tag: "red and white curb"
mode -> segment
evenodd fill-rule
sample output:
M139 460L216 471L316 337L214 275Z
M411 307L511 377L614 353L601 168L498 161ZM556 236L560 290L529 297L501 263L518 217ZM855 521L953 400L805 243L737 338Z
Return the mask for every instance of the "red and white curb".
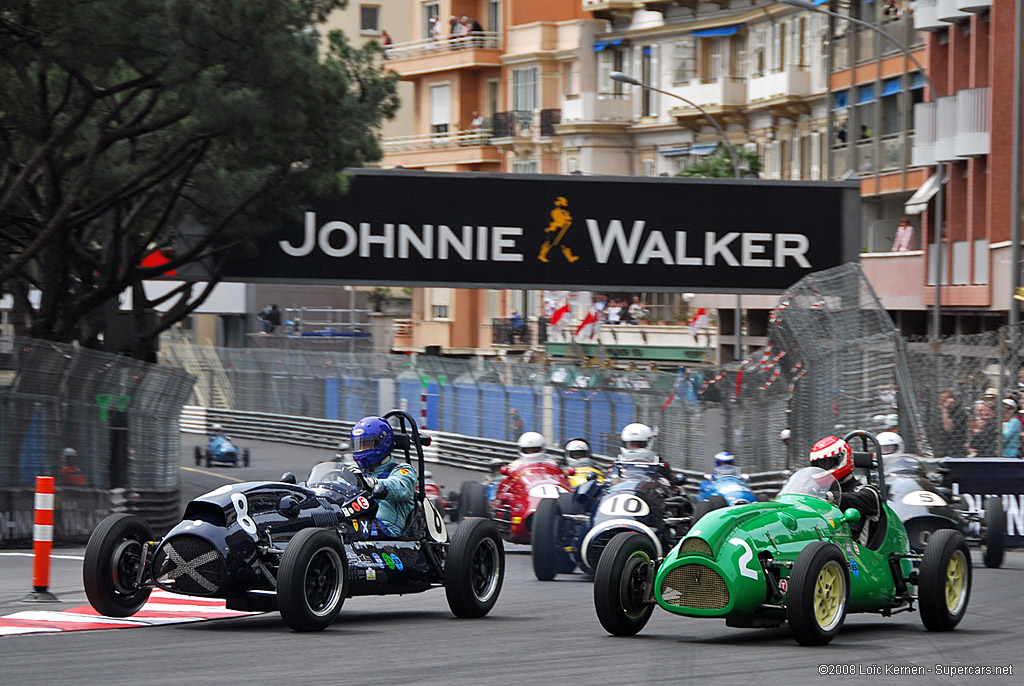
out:
M224 599L208 599L179 595L155 589L145 605L136 614L126 618L113 618L101 616L89 604L63 611L23 611L0 617L0 636L35 633L49 633L86 630L130 628L249 616L256 613L226 609Z

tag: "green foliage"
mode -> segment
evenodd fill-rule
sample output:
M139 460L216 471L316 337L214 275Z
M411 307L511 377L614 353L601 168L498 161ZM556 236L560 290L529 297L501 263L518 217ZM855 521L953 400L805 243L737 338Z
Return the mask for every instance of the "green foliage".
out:
M352 46L339 31L323 39L311 28L346 1L340 0L7 0L0 8L0 171L0 292L16 293L22 330L38 337L94 343L103 326L97 318L102 304L146 278L201 261L215 282L226 254L250 248L246 241L256 233L295 217L309 195L337 196L346 190L345 170L380 159L379 126L397 111L396 74L383 70L379 45ZM177 300L156 329L139 334L151 338L193 309L206 295ZM154 248L175 248L173 260L162 268L140 269L140 260ZM28 288L42 291L39 308L28 306Z
M726 178L734 178L734 169L731 156L726 148L722 144L711 154L679 171L676 176L685 177ZM736 149L737 159L741 177L758 177L763 168L756 152L744 149Z

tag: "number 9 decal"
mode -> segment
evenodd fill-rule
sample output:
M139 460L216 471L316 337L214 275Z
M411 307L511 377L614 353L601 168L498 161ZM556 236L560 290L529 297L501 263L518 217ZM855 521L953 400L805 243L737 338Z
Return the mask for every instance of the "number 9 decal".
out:
M255 539L257 538L257 528L255 523L248 513L248 504L246 496L241 493L235 493L230 496L236 512L238 525L248 534Z

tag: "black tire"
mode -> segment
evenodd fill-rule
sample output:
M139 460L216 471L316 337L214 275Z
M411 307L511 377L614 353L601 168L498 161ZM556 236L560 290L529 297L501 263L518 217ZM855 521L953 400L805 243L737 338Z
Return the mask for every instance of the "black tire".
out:
M250 467L250 449L244 448L242 455L242 463L244 467Z
M698 502L695 507L692 521L695 523L700 520L703 516L709 512L726 507L728 504L725 498L719 495L713 495L707 500Z
M347 558L343 543L336 534L324 529L311 528L302 530L292 538L285 549L278 574L277 598L278 608L284 621L295 631L302 632L323 630L333 622L339 613L347 595L348 583Z
M559 533L562 516L562 512L558 499L546 498L540 501L532 519L532 561L536 578L541 581L550 581L559 573L570 573L575 566L561 544ZM564 571L568 566L569 572Z
M987 568L999 568L1004 561L1005 551L1006 516L1001 497L994 497L987 500L982 537L982 544L983 562Z
M653 611L654 605L641 603L648 577L646 565L653 562L655 555L654 546L647 536L634 532L624 532L613 537L599 559L594 580L594 599L596 612L602 625L609 633L619 636L635 635L647 624Z
M194 460L196 466L200 466L202 461L203 454L201 448L198 446L194 446Z
M453 536L446 559L444 585L449 606L454 615L461 618L478 618L487 615L499 596L505 574L505 559L502 539L494 522L488 519L473 517L462 521Z
M838 634L846 618L850 589L848 563L836 545L822 541L813 541L800 552L795 562L789 582L787 597L787 617L794 639L802 645L826 645Z
M918 591L920 615L925 628L930 631L949 631L956 627L965 614L970 598L972 575L971 555L966 540L961 532L953 529L943 529L933 533L925 548L924 555L919 571L919 586Z
M127 617L133 615L143 606L150 596L151 588L137 584L139 565L146 563L141 557L143 543L154 540L153 531L147 523L137 516L125 514L114 514L101 521L88 540L83 567L83 580L87 597L93 608L103 615L113 617Z
M205 452L205 463L208 468L213 466L213 459L212 452L207 448Z
M468 517L476 517L489 518L488 508L486 494L486 490L483 484L475 481L464 481L460 490L458 517L459 521Z

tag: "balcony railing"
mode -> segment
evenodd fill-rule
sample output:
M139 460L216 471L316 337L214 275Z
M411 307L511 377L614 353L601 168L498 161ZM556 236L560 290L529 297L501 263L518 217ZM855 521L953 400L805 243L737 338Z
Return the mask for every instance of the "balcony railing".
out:
M388 59L399 60L435 54L440 52L471 49L479 49L498 50L502 48L501 34L496 32L474 32L468 35L453 37L444 37L437 39L425 39L394 44L385 49L385 54Z
M747 103L747 83L745 79L729 76L723 76L709 82L691 81L690 85L665 89L679 96L704 107L744 107ZM677 109L697 111L688 105L683 105Z
M959 157L987 155L990 151L990 137L989 126L990 88L965 89L958 92L956 102L956 131L954 143L954 153Z
M921 30L937 31L948 28L949 24L938 19L938 0L917 0L917 4L913 16L913 22L916 29Z
M567 96L563 99L562 122L577 121L593 122L612 121L630 121L632 117L632 100L624 94L620 95L609 94L605 95L590 91L585 91L574 97Z
M788 65L785 70L750 79L747 86L747 98L750 103L782 97L804 97L810 94L810 73L807 68L799 65Z
M463 146L490 145L492 134L487 128L473 131L462 131L447 133L432 134L424 136L405 136L387 137L382 139L382 148L385 153L392 153L438 149L444 149Z
M561 122L561 109L545 109L543 110L518 110L495 113L493 120L493 138L502 138L530 137L536 133L543 137L555 136L554 127Z
M985 155L990 153L990 87L960 90L955 96L940 97L937 103L919 103L915 105L914 116L916 131L916 138L912 152L914 166L927 166L939 161L951 161L959 158Z
M492 345L518 345L529 346L531 342L531 331L533 327L532 322L519 318L514 320L510 318L492 318Z

